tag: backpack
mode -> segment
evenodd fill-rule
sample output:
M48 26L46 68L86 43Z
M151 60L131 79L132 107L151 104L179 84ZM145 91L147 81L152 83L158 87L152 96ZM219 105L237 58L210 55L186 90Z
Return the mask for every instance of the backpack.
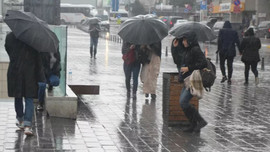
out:
M211 87L214 83L216 78L216 68L214 64L212 63L210 58L206 58L207 63L207 67L203 69L200 70L201 75L202 79L203 86L207 92L210 92L211 91Z
M135 49L131 49L125 54L123 54L122 58L126 64L129 64L127 65L134 63L136 60L135 53Z

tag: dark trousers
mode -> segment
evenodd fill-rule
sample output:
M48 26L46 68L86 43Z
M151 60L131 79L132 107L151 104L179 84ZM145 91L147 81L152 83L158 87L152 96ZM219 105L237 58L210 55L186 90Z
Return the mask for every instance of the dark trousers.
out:
M250 66L252 71L253 72L255 77L258 77L258 73L257 66L258 62L245 62L245 81L248 82L249 74Z
M226 76L225 67L225 61L227 60L228 75L228 78L231 79L233 71L233 63L234 57L227 57L223 55L220 54L219 57L220 55L220 68L223 76Z
M130 91L131 84L130 86L131 77L132 75L133 83L133 92L134 94L137 90L138 84L138 79L140 68L141 67L140 63L134 62L136 63L128 64L124 63L123 68L124 68L125 78L126 87L127 91Z
M92 58L93 52L94 50L94 56L96 56L97 50L98 40L98 36L97 38L93 37L91 37L90 40L90 54Z

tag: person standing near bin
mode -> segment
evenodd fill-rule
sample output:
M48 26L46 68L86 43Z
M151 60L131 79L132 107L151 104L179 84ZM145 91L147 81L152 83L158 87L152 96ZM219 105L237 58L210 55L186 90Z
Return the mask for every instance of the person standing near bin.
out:
M143 92L145 95L145 97L148 97L150 93L151 95L151 99L155 100L156 98L156 93L157 79L159 74L161 61L161 42L159 42L149 45L141 45L139 59L142 64L142 68L140 76L141 77L141 81L143 84Z
M93 52L94 54L94 59L96 59L97 47L98 43L99 33L101 31L100 26L98 23L93 23L95 24L91 24L89 25L90 39L90 55L92 59L93 56Z
M249 74L250 66L253 73L254 73L255 79L255 84L258 85L259 81L258 74L257 65L260 60L259 50L261 47L261 43L259 38L255 37L253 28L249 28L245 33L245 37L246 36L241 43L240 48L240 52L242 55L241 61L244 62L245 66L245 81L244 85L248 85Z
M187 32L182 35L182 43L185 48L184 50L182 62L182 66L180 70L181 79L180 82L183 82L184 79L190 75L195 70L199 70L204 68L207 67L207 62L205 57L199 46L196 35L194 32ZM190 103L190 101L193 96L190 92L191 91L184 86L183 86L180 97L180 105L184 112L190 123L190 127L184 130L186 132L200 132L201 128L202 128L207 125L207 123L202 117L199 113ZM180 43L177 39L175 43L173 43L174 47L176 47Z
M231 84L231 80L233 71L233 61L236 54L235 44L236 44L239 50L240 44L238 35L236 31L232 29L231 23L229 21L225 21L223 28L219 31L218 40L218 50L220 58L220 67L222 74L223 77L222 78L221 83L223 83L227 80L228 80L228 84ZM227 78L225 70L225 62L227 59L228 77L229 78Z
M11 32L6 36L5 47L7 53L8 53L10 60L7 76L8 80L8 97L15 97L15 108L17 121L16 124L19 128L24 129L24 134L29 135L33 135L32 128L31 130L32 122L32 118L34 110L33 98L37 98L38 94L38 82L45 82L45 77L43 71L42 63L40 54L34 49L20 40L16 39L15 35ZM25 100L25 110L23 104L23 97Z
M132 75L133 83L133 87L132 92L133 98L136 98L136 96L138 85L138 78L141 65L140 64L136 56L136 52L138 51L139 46L137 46L128 42L123 42L122 49L123 61L124 59L123 67L125 75L125 81L127 92L127 96L130 97L131 87L130 81Z

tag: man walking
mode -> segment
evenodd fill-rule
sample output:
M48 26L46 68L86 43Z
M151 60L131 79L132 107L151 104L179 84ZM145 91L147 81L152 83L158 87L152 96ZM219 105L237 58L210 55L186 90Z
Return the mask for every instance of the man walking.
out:
M90 24L89 28L90 36L90 54L92 59L93 55L93 50L94 52L94 59L96 59L97 48L99 35L100 30L101 32L100 25L97 23L93 24Z
M226 82L224 81L228 80L228 84L231 84L231 80L233 69L233 61L236 54L235 43L237 46L239 50L239 48L240 44L237 32L236 31L232 29L231 23L229 21L225 21L223 28L219 31L218 40L218 50L220 58L220 68L222 73L223 79L222 77L221 83ZM225 62L227 59L228 77L229 78L227 78L225 70Z

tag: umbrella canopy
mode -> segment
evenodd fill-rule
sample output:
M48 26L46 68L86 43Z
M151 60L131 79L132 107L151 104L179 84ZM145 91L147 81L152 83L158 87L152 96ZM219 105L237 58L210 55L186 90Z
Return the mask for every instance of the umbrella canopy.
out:
M43 21L38 18L33 14L30 12L24 12L20 11L8 10L4 20L6 23L10 28L16 37L18 39L35 49L40 52L57 52L57 49L59 45L59 41L57 37L54 32L52 32L46 22Z
M140 15L135 17L134 17L125 21L125 22L121 24L118 34L123 40L131 43L140 45L143 44L150 44L158 42L168 35L168 31L167 26L165 23L158 19L152 17L148 15Z
M179 38L185 33L189 31L194 31L196 33L198 40L198 41L202 41L202 42L206 41L210 41L215 39L216 37L212 30L207 26L203 24L196 22L187 22L180 24L177 26L172 28L168 33L174 36Z
M89 22L89 24L96 24L102 21L101 20L101 19L97 17L90 17L92 18L88 18Z

